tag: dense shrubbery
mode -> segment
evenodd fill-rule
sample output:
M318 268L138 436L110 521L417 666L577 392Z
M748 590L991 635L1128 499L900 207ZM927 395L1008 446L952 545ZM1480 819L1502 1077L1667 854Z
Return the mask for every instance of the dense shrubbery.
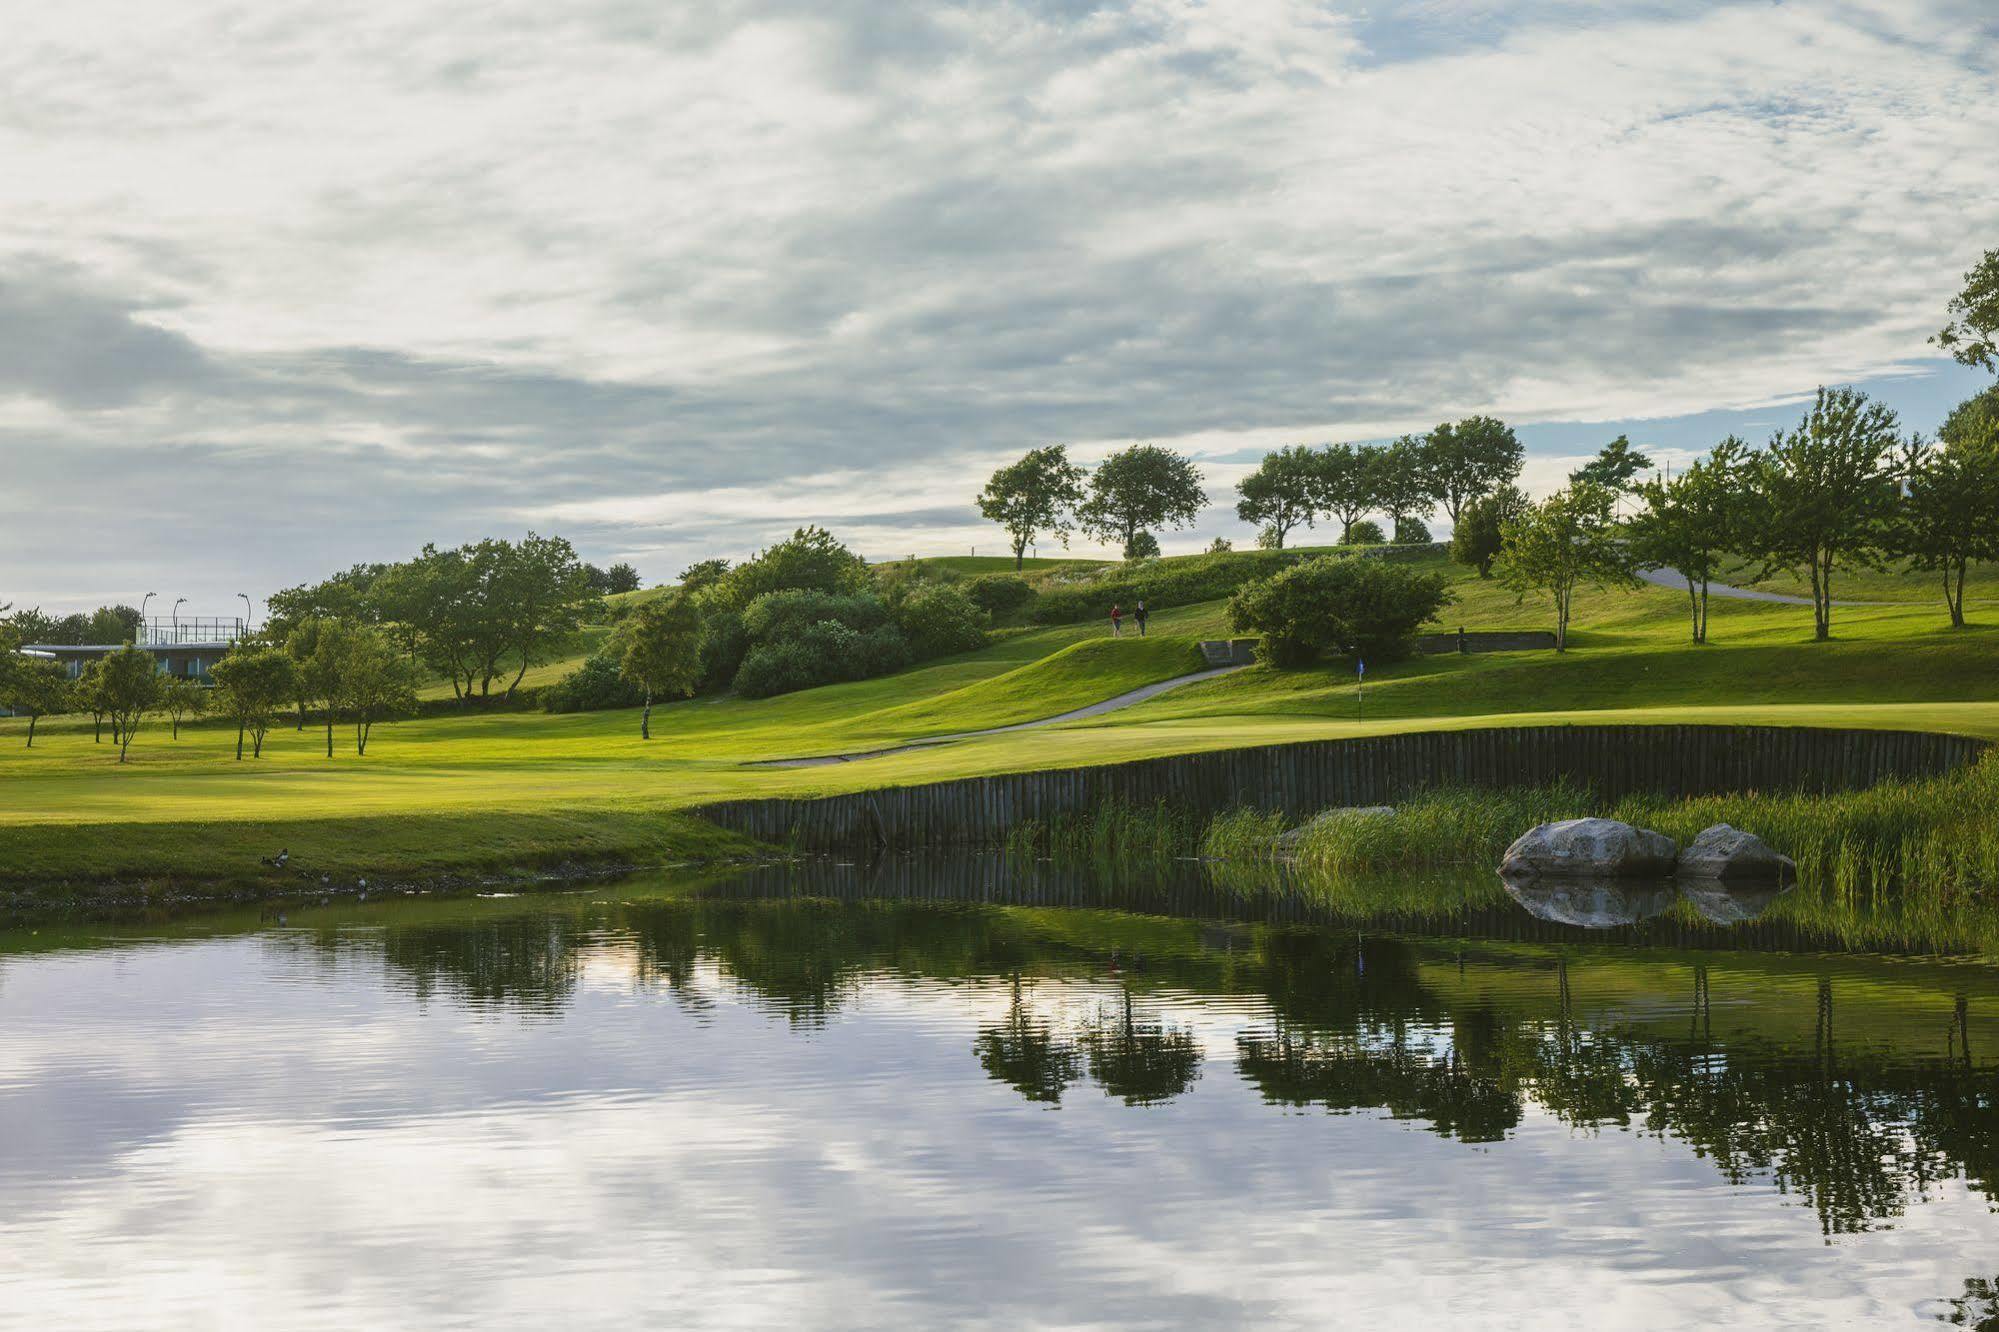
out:
M1291 551L1232 551L1126 566L1112 566L1079 581L1047 584L1029 614L1039 623L1070 623L1104 616L1114 602L1128 606L1143 599L1152 610L1223 598L1250 581L1270 575L1306 557Z
M1263 635L1262 658L1281 667L1301 667L1331 652L1389 661L1407 654L1416 629L1450 600L1443 578L1379 560L1324 555L1239 589L1229 602L1230 623L1239 632L1255 631Z
M733 680L736 691L746 697L761 698L835 682L866 678L896 670L910 661L908 643L894 625L882 624L862 632L834 619L807 624L794 635L752 646Z
M553 713L563 713L637 707L644 702L638 689L624 678L615 652L600 651L591 655L576 669L539 693L543 710Z
M1358 546L1380 546L1386 544L1387 539L1380 525L1371 520L1361 520L1354 523L1346 535L1346 544Z
M1034 588L1025 580L1013 574L990 574L973 579L966 587L966 593L975 604L996 619L1019 611L1035 598Z
M938 583L919 586L894 606L894 619L906 639L913 659L922 660L974 650L985 645L988 614L959 586Z

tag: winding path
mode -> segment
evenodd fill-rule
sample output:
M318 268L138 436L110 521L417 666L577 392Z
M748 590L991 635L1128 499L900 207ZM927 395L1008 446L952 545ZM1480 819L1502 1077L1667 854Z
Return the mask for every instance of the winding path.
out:
M1246 668L1239 664L1192 673L1147 685L1087 706L1040 719L995 727L928 737L893 746L857 752L807 757L750 761L743 766L798 768L828 766L897 754L974 738L1034 729L1094 717L1126 708L1182 686L1225 676Z
M1787 605L1808 606L1813 605L1811 598L1738 587L1717 582L1710 582L1707 588L1711 597ZM1637 576L1644 582L1682 592L1686 591L1686 581L1682 572L1670 567L1639 570ZM1891 602L1835 600L1830 605L1837 607L1887 606L1904 604Z

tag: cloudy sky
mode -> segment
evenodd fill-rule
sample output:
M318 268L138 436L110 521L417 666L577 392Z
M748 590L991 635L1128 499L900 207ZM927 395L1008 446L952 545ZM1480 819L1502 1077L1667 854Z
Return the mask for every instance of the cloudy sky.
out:
M156 590L212 611L343 565L492 534L559 531L597 562L630 558L654 581L709 553L740 557L801 522L822 521L872 556L1001 547L969 503L988 469L1030 445L1064 441L1089 460L1128 440L1167 441L1201 456L1217 499L1265 447L1385 436L1477 410L1519 422L1543 484L1618 430L1671 449L1698 448L1731 427L1762 436L1819 382L1869 384L1924 429L1987 379L1938 361L1926 344L1964 270L1999 241L1999 12L1989 0L1163 0L897 4L822 0L317 2L13 5L0 78L0 600L68 609ZM1222 506L1168 551L1248 531Z

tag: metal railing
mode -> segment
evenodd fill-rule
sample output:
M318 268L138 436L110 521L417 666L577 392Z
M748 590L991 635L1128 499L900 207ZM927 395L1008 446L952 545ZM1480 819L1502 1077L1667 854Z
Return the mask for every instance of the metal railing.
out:
M170 647L195 644L234 643L247 635L247 627L242 617L183 617L172 619L156 617L142 623L137 637L138 645L145 648Z

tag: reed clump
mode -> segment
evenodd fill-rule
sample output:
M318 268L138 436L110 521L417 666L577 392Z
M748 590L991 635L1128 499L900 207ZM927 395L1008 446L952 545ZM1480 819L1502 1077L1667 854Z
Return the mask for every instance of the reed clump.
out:
M1045 856L1064 860L1164 861L1193 852L1200 842L1204 824L1198 816L1161 800L1147 806L1116 801L1102 803L1081 814L1064 815L1050 821L1027 821L1012 826L1000 848L1011 857L1031 859Z

